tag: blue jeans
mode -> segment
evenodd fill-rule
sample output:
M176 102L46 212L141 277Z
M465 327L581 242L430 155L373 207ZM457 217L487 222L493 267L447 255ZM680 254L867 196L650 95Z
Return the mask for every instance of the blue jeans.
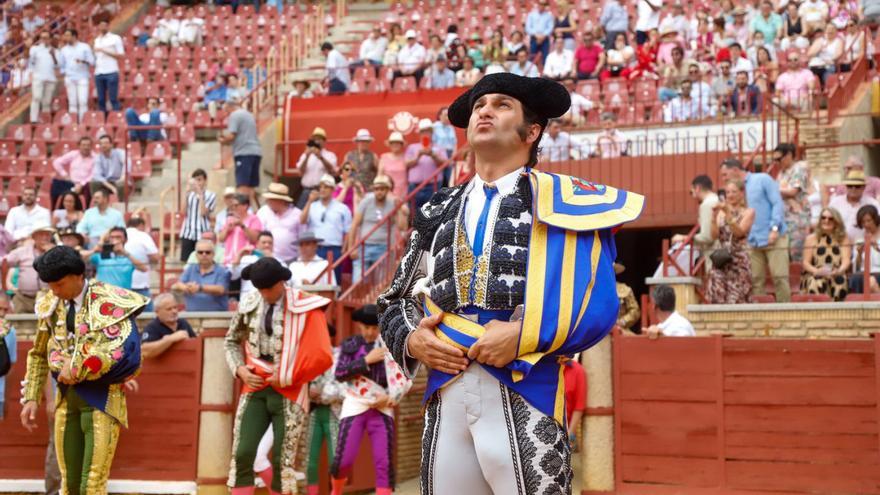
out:
M529 52L533 57L537 52L541 52L542 56L542 62L545 62L550 50L550 41L548 37L546 37L542 43L537 43L534 38L530 38L530 48Z
M143 312L150 312L154 311L153 301L151 297L150 288L145 288L143 289L132 289L132 291L142 295L148 298L148 304L144 308Z
M130 130L130 139L134 141L157 140L162 140L161 129L144 129L142 130ZM125 116L126 122L130 128L144 126L135 110L129 107L125 112ZM145 125L153 126L157 126L161 125L160 114L160 110L152 110L150 113L149 122Z
M357 282L362 278L363 274L367 272L372 265L376 263L381 256L386 252L387 245L385 243L381 244L365 244L362 257L354 262L352 282Z
M113 111L119 111L121 108L118 98L119 80L119 73L95 75L95 80L98 104L98 109L106 113L106 100L109 99Z
M341 246L331 246L319 245L317 251L318 256L328 260L328 253L333 252L333 259L332 263L334 264L339 261L342 254L342 250ZM341 279L342 273L341 264L334 269L334 273L337 285L341 285Z
M337 78L332 78L329 82L327 94L332 95L344 94L347 90L346 84L341 80Z

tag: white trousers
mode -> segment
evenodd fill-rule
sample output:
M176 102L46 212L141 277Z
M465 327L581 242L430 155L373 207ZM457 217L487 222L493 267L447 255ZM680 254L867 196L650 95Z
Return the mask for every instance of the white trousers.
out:
M571 493L571 471L570 452L565 429L551 417L542 413L529 404L518 394L507 388L485 370L481 365L475 363L431 398L426 409L422 449L421 495L537 495L567 495Z
M30 119L31 123L38 123L41 110L48 112L51 110L51 103L55 90L57 81L47 81L34 79L32 83L32 99L30 109Z
M89 83L89 79L75 80L65 79L65 86L67 94L68 104L68 109L69 113L77 115L80 122L88 109Z

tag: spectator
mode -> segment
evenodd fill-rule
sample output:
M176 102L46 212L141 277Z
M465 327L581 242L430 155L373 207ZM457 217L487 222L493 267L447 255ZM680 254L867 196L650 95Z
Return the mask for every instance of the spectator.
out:
M505 43L508 61L513 61L517 59L516 55L520 50L524 50L526 54L526 60L528 57L528 47L525 45L523 32L519 30L514 30L509 38Z
M229 57L224 49L217 48L213 60L206 73L206 80L210 81L215 80L218 75L225 76L232 74L237 74L238 70L232 57Z
M719 198L714 192L712 180L707 175L699 175L692 180L691 187L691 196L699 203L698 212L698 221L699 229L693 239L695 245L699 250L701 255L705 260L707 269L711 267L711 255L716 246L716 237L712 232L712 225L716 216L715 206L719 204ZM687 236L681 234L677 234L671 237L672 244L676 244L684 242Z
M64 245L73 248L79 252L82 250L85 244L85 240L83 236L76 232L74 228L68 227L63 229L59 230L58 235L62 245Z
M355 205L359 203L364 193L365 188L360 182L355 180L353 175L354 171L354 166L349 162L345 162L340 169L340 179L333 193L334 198L342 202L353 213Z
M827 76L837 71L836 65L843 55L844 47L844 40L838 36L838 28L832 23L828 23L825 27L823 36L818 37L812 44L807 53L810 69L819 79L822 87L824 89Z
M127 233L125 227L113 227L101 237L101 241L95 244L90 250L80 252L84 261L90 262L96 271L96 280L115 286L131 290L134 272L136 271L146 272L149 268L148 264L140 261L125 249L127 241Z
M397 199L402 200L406 198L408 189L406 161L404 152L405 144L403 136L400 132L395 131L390 134L386 144L390 150L380 156L377 175L384 175L389 177L393 184L392 192Z
M89 91L89 83L91 76L91 67L95 65L95 58L89 45L77 40L78 33L75 29L67 28L64 33L65 46L61 48L58 60L60 70L64 77L64 82L67 94L69 113L77 115L80 121L88 109Z
M231 74L226 77L226 93L225 98L219 108L225 108L230 100L235 99L239 101L244 100L247 95L247 90L241 85L241 81L236 74Z
M714 106L716 102L714 94L709 84L703 80L703 71L699 63L694 62L690 62L688 68L688 77L691 83L691 94L699 103L700 108L708 109L708 114L699 115L699 118L705 118L714 117Z
M708 105L709 99L694 98L692 95L692 84L690 80L683 80L680 86L680 94L669 102L664 107L664 122L679 122L704 118L711 115L711 110Z
M797 52L792 52L788 54L788 62L786 71L778 76L775 89L778 103L787 108L791 108L797 110L806 110L810 106L812 94L814 90L816 77L811 71L801 66L800 62L800 58Z
M746 56L755 68L759 68L759 51L766 51L769 56L768 58L772 60L773 56L776 52L775 46L771 43L765 43L764 38L764 34L760 31L753 33L753 41L746 51ZM759 76L755 73L755 77Z
M539 77L539 73L537 67L532 61L528 60L528 53L525 48L521 48L515 52L516 56L516 61L510 64L508 71L514 74L525 77Z
M565 389L564 393L566 410L566 429L569 435L568 440L571 447L572 451L577 451L577 432L582 423L583 418L587 405L587 380L586 373L581 364L574 359L566 357L563 363L563 378Z
M574 55L576 67L576 75L578 80L593 79L598 79L600 74L604 67L605 61L605 54L601 44L596 41L592 32L588 30L582 34L583 44L578 48ZM610 0L609 3L616 3L618 0Z
M32 85L32 72L29 66L28 59L27 57L21 57L10 72L10 79L8 87L13 94L21 94Z
M157 141L166 139L166 134L164 129L155 127L164 126L168 120L168 113L161 111L161 103L159 98L153 97L147 98L147 108L145 113L139 114L135 109L130 107L126 109L125 115L126 122L129 128L130 139L134 141L140 141L142 144L147 141ZM145 126L150 128L143 129Z
M467 55L467 51L464 45L460 43L457 39L453 46L447 51L448 65L450 69L457 73L459 71L464 67L464 60Z
M565 48L562 37L554 37L554 50L546 56L542 76L558 81L568 77L574 77L575 60L573 52Z
M860 4L862 9L863 23L870 24L877 24L880 20L880 1L874 0L863 0Z
M627 144L626 139L620 131L615 127L616 121L616 115L611 112L605 112L600 116L602 131L596 138L596 149L595 153L602 158L615 158L626 155L627 151Z
M95 156L93 170L93 176L89 186L89 191L103 189L124 200L126 176L126 169L130 174L130 165L126 158L124 150L116 147L112 137L105 134L98 139L99 151Z
M692 324L675 310L676 302L676 296L674 291L670 286L660 284L654 287L651 292L651 298L655 308L656 317L659 323L655 325L651 325L646 331L647 335L652 338L656 338L661 334L665 336L674 337L687 337L696 335Z
M212 192L207 190L207 173L200 168L192 172L191 177L187 184L187 191L185 216L180 232L181 254L181 261L186 262L195 248L196 243L201 237L203 233L210 230L211 220L216 203L216 195Z
M133 216L128 220L126 232L127 240L124 247L131 257L144 265L146 270L137 270L132 274L131 290L144 296L149 300L151 296L150 286L151 272L151 265L159 262L159 252L154 240L147 230L147 224L141 216ZM155 301L151 301L145 306L144 311L151 312Z
M178 33L178 40L180 44L190 46L197 46L202 44L205 23L204 19L196 16L193 7L189 6L186 10L184 19L180 23L180 27Z
M12 300L12 304L16 313L33 313L34 311L36 297L39 291L47 289L47 285L40 280L33 266L35 260L54 246L53 237L55 230L50 227L48 223L37 225L30 234L32 242L22 243L3 258L2 263L2 285L5 292L12 288L8 286L8 269L13 268L18 270L17 282Z
M310 231L306 231L299 237L299 255L297 259L290 264L289 268L292 274L290 281L291 286L299 288L311 285L316 282L319 285L336 285L336 279L334 271L330 270L327 274L324 273L329 265L328 261L317 254L320 244L323 240L316 237L314 232ZM316 281L320 275L327 275L331 278L328 283L326 276Z
M49 31L45 31L40 34L37 43L30 47L28 55L28 65L31 72L32 82L32 95L30 109L30 123L39 124L41 112L51 112L51 102L57 82L56 72L59 68L58 59L60 55L52 45Z
M95 83L99 110L106 112L108 98L113 111L120 111L120 104L118 100L119 78L119 66L118 61L124 54L123 39L109 30L109 24L105 19L98 23L99 35L94 42L95 64Z
M506 44L504 40L504 35L503 31L497 29L492 32L490 40L484 51L484 58L489 61L495 63L504 64L508 57L508 53Z
M416 85L418 86L424 74L427 54L425 47L416 40L417 35L415 31L411 29L405 33L406 45L402 46L397 54L397 58L393 73L393 80L399 77L414 76L416 80Z
M562 131L562 122L558 119L551 119L548 124L546 131L542 137L539 145L540 155L540 161L545 162L556 162L567 161L571 159L572 144L569 133Z
M342 94L346 92L350 84L349 62L344 55L334 48L330 42L324 42L321 46L321 52L326 58L326 73L325 82L327 89L327 93L331 95Z
M869 293L880 293L880 246L878 232L880 225L880 214L877 207L869 204L860 208L856 214L857 226L865 232L870 239L870 265L868 269L870 274L869 283ZM864 286L864 280L866 240L856 242L854 274L850 280L850 292L857 293L865 293Z
M398 202L388 197L391 187L391 180L385 176L377 176L372 185L372 192L368 193L358 204L349 234L348 245L355 246L359 240L360 236L371 232L378 222L392 212ZM353 282L359 281L362 276L387 250L389 243L395 239L396 229L405 230L407 225L408 216L408 208L404 205L398 212L397 218L387 227L383 226L370 234L365 240L363 251L355 254L361 260L356 260L354 265Z
M636 51L629 45L625 34L619 33L614 39L614 44L610 50L608 48L605 59L606 61L605 68L600 74L600 80L604 81L611 77L624 77L631 71L636 58Z
M540 0L533 8L527 16L526 20L525 29L526 34L529 38L529 52L533 56L540 52L541 56L541 60L546 60L550 49L550 38L553 33L555 21L553 16L548 8L549 4L549 0Z
M45 24L45 20L36 14L36 10L33 4L27 4L22 8L21 25L25 33L29 35L35 34L38 29Z
M267 73L265 68L256 66L256 58L253 53L249 52L240 60L241 70L241 76L245 83L244 89L242 87L240 92L233 91L243 98L251 91L267 79Z
M485 66L484 75L488 75L498 73L508 72L504 62L504 58L500 56L496 56L495 58L491 58L489 64Z
M78 149L70 151L53 160L52 164L56 175L52 180L51 187L51 205L55 205L59 196L65 192L71 191L84 197L86 204L90 202L90 191L89 184L93 177L94 163L96 156L92 147L92 139L87 136L79 138Z
M332 252L332 259L334 263L340 259L343 251L347 246L345 235L350 229L352 218L350 210L343 204L332 197L336 184L335 179L329 175L325 175L321 179L318 189L311 192L306 205L301 214L301 223L306 224L309 230L322 240L318 250L318 255L328 260L328 252ZM341 266L336 266L336 280L341 280Z
M450 123L448 116L448 107L443 106L438 112L437 119L433 125L432 143L445 151L447 158L452 158L455 154L458 145L456 130ZM443 183L448 185L453 167L447 167L443 173Z
M475 85L482 77L482 73L479 69L475 67L473 58L467 56L463 58L463 68L456 73L456 86L461 87L469 87Z
M880 195L880 177L870 176L865 176L866 185L863 193L869 197L877 199ZM855 155L851 155L844 164L843 169L844 176L851 170L860 170L864 175L865 165L864 160L859 156ZM832 196L846 195L848 189L844 186L832 186L828 189L828 193Z
M22 191L21 200L22 204L14 207L9 210L5 222L5 230L12 235L13 239L17 241L30 237L32 232L36 226L46 225L50 224L50 211L36 204L36 189L32 186L25 186Z
M865 39L865 31L859 27L855 18L848 20L846 24L846 31L844 37L844 44L843 53L841 59L840 72L850 72L856 61L864 57L866 48Z
M259 234L263 229L263 225L257 215L249 212L249 198L242 194L237 194L235 198L236 203L231 216L227 217L225 226L218 234L219 241L225 244L225 257L224 264L229 265L233 260L238 252L246 247L253 247L258 238Z
M801 276L801 292L809 294L826 294L835 301L843 301L846 297L848 291L847 274L851 266L852 254L852 241L847 237L845 226L839 212L831 208L826 207L821 210L819 223L815 232L807 236L802 253L803 265L803 272Z
M373 179L376 175L378 168L379 156L369 148L374 139L369 130L364 128L357 131L354 141L356 148L348 152L344 158L344 162L348 162L354 165L354 171L353 175L356 181L365 186L371 184Z
M678 93L681 84L688 76L687 72L691 62L685 62L683 49L678 46L674 46L671 51L672 62L663 66L661 74L663 82L658 92L658 97L661 102L667 102L673 99Z
M218 139L221 144L231 144L233 157L235 165L235 179L237 192L249 198L254 204L258 204L255 191L260 181L260 167L262 155L262 148L254 115L246 109L240 106L240 99L234 97L227 100L227 105L229 112L227 128Z
M445 150L433 142L433 122L429 119L420 119L418 126L420 142L411 144L405 149L405 164L408 171L407 176L409 187L408 192L412 192L423 182L431 179L437 169L443 165L448 158ZM434 192L435 188L429 184L418 191L413 199L415 208L420 208L424 204L429 201ZM322 235L322 232L318 231L318 235Z
M234 187L229 186L224 189L223 197L224 203L224 208L216 214L214 229L217 233L225 226L226 220L234 208L236 191Z
M181 25L181 21L176 17L172 8L169 7L164 10L163 15L156 24L156 26L152 32L151 37L147 42L147 46L157 46L158 44L171 45L177 45L179 33Z
M192 327L185 319L179 317L179 305L173 294L164 293L159 295L154 299L156 316L152 321L145 326L141 334L141 355L143 359L152 359L157 358L176 344L197 336Z
M782 15L783 23L783 27L781 32L780 49L786 51L791 48L798 45L802 46L805 48L810 45L803 35L804 33L802 23L798 9L798 4L794 2L789 2L786 6L785 11Z
M750 44L754 44L755 40L754 37L757 33L761 33L765 42L771 45L775 43L777 35L782 32L783 24L781 16L774 12L773 4L768 0L761 1L760 12L751 19L749 31L753 34L750 38Z
M192 110L194 112L207 110L212 118L217 117L217 110L223 107L228 102L228 87L226 82L228 76L218 72L213 78L202 85L201 91L203 95L202 101L194 103Z
M455 186L465 184L474 176L475 172L473 160L474 158L472 151L469 146L465 145L457 156L449 186Z
M803 32L808 35L816 31L822 30L827 20L829 12L829 5L823 0L806 0L800 4L798 11L802 19Z
M808 196L812 181L809 166L805 161L794 161L795 147L792 143L779 143L773 152L773 161L779 165L778 181L780 193L785 203L785 216L791 249L791 261L800 262L805 239L809 232L811 224L810 207Z
M433 66L429 68L425 75L428 78L425 86L429 89L447 89L455 86L455 73L448 68L445 54L437 58Z
M712 93L718 98L719 106L725 112L730 103L730 98L733 91L737 84L735 80L735 76L731 71L731 64L729 60L725 60L717 63L719 71L714 77L710 86ZM747 88L749 84L748 74L744 73L746 78L745 82Z
M256 289L250 280L242 279L241 274L244 269L264 257L273 257L274 249L274 239L272 233L268 231L261 231L258 235L257 240L254 246L247 246L235 253L234 257L229 267L231 281L239 281L240 285L240 293L238 297L240 301L246 294Z
M880 208L877 200L865 194L866 183L864 172L858 169L850 169L846 174L843 183L846 187L846 195L841 195L833 196L828 206L838 211L843 219L844 223L849 239L856 243L864 239L864 230L857 225L857 214L861 208L868 205Z
M571 101L571 105L569 111L561 117L562 122L577 127L584 125L587 122L588 112L594 108L594 103L584 96L576 92L576 84L573 78L568 77L563 80L563 84L568 91Z
M381 26L377 25L372 28L370 33L361 44L359 50L359 60L352 65L357 66L362 66L366 65L376 67L382 66L384 58L385 52L388 46L388 39L381 34Z
M748 233L748 243L750 247L750 261L752 277L752 296L765 294L766 274L768 267L775 286L775 298L777 302L790 302L789 271L789 243L784 216L784 206L778 184L766 173L747 173L739 161L733 158L722 161L719 176L722 181L739 180L745 182L746 204L755 211L754 221Z
M729 97L729 105L733 114L737 116L758 115L761 111L761 96L760 91L755 84L750 84L747 73L741 71L736 75L735 86Z
M660 24L660 14L663 4L663 0L638 0L637 7L637 20L635 25L636 39L637 45L644 45L648 40L648 35L650 31L658 29Z
M209 241L214 244L214 262L219 265L223 265L225 258L225 245L217 243L217 235L214 231L210 230L202 233L199 240ZM194 249L184 264L189 265L193 265L198 264L198 256Z
M617 327L635 332L635 325L640 322L641 315L641 311L634 295L633 289L620 280L619 276L625 271L625 266L615 261L613 267L617 278L616 285L616 290L619 302L619 308L617 322Z
M274 249L271 254L285 265L297 258L298 244L298 239L303 229L301 222L301 210L294 205L287 186L283 184L274 182L269 184L267 190L262 196L266 203L257 212L257 216L265 230L272 234Z
M553 36L561 36L565 49L574 52L576 45L576 41L574 35L576 28L577 20L571 14L571 7L567 0L561 0L557 2L557 14L554 19L554 23Z
M604 6L599 21L606 35L604 46L605 50L611 50L615 45L615 40L620 33L625 37L629 29L629 24L628 13L619 0L608 0Z
M53 211L51 220L53 228L59 229L72 228L83 218L83 212L79 197L75 193L68 191L61 196L61 208Z
M5 293L0 293L0 319L3 319L0 325L0 353L6 352L10 367L14 365L17 359L17 344L15 328L6 320L6 315L12 310L10 302ZM0 375L0 420L4 418L5 404L5 389L6 375Z
M317 127L313 130L304 152L298 159L297 168L302 175L301 182L302 190L297 203L297 207L304 208L311 192L317 188L322 177L327 174L333 176L337 175L337 155L323 147L326 141L326 133L323 128Z
M187 265L179 281L172 284L172 290L183 293L187 311L229 311L228 290L230 279L230 274L224 267L214 263L214 243L207 240L201 240L196 243L195 250L198 260L197 264Z
M754 67L752 63L747 57L743 55L742 48L739 43L735 42L730 45L728 49L731 64L731 69L734 74L744 71L749 75L749 81L750 83L754 82Z
M290 93L291 97L306 98L310 98L314 97L314 95L310 88L311 84L310 81L301 79L293 82L294 88Z
M468 41L468 47L466 53L466 55L472 58L476 68L482 71L486 65L486 59L484 56L484 48L482 44L482 39L478 33L473 33Z
M714 205L712 218L711 231L712 238L718 240L719 246L713 253L712 265L709 275L706 296L711 304L734 304L750 302L750 295L752 291L751 263L749 257L747 237L755 220L755 210L745 204L745 184L740 180L731 180L725 183L725 202Z

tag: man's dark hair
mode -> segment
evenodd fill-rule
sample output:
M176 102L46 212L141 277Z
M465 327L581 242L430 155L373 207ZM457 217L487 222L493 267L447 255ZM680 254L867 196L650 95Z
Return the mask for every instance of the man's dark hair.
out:
M36 259L33 264L33 268L37 271L39 277L42 281L47 283L56 282L69 275L83 275L85 272L85 264L77 251L71 247L65 246L58 246L51 249Z
M876 225L880 226L880 214L875 206L871 205L864 205L857 211L856 216L856 227L863 228L863 217L870 216Z
M672 312L675 310L676 298L674 290L670 286L661 284L655 287L652 291L652 296L655 306L660 310L666 312Z
M775 147L774 151L781 153L783 159L787 155L794 157L796 149L795 145L791 143L780 143Z
M450 24L447 28L447 33L456 33L458 32L458 28L457 24Z
M127 222L127 227L136 228L137 228L145 224L145 222L143 218L138 216L132 216Z
M83 141L87 141L91 142L92 140L93 139L89 136L82 136L78 141L78 143L82 143Z
M126 242L127 240L127 232L125 228L117 226L112 228L108 231L111 233L116 232L121 232L123 235Z
M258 239L262 237L267 236L273 239L274 241L274 237L271 231L267 230L264 230L258 233Z
M247 195L239 193L235 193L234 197L237 204L249 205L250 203L250 199Z
M711 179L706 175L698 175L693 179L691 184L695 187L699 186L702 189L706 191L713 191L713 183Z
M731 44L730 44L728 48L729 49L736 47L737 48L741 50L742 50L742 47L740 43L736 42L735 42ZM731 62L733 62L732 60Z
M528 50L526 48L522 47L517 50L516 50L515 54L518 55L522 52L528 54Z
M682 48L680 46L676 46L672 48L671 53L678 53L678 54L683 56L684 52Z
M540 127L540 134L543 134L544 130L547 125L539 115L525 105L522 105L523 119L523 124L516 129L520 137L523 141L527 140L529 127L534 124L538 124ZM539 146L541 140L539 136L531 146L529 154L528 166L532 166L536 165L538 160Z
M115 144L113 138L113 137L108 134L102 134L98 139L98 141L100 141L104 139L106 139L111 143L109 144L114 145Z
M66 32L71 34L72 37L77 38L78 36L78 32L76 29L72 28L69 28L65 30Z
M207 179L207 174L203 169L199 168L199 169L194 170L191 175L191 178L196 178L201 177Z
M322 51L327 50L331 50L334 48L333 47L332 43L328 42L323 42L321 46L321 49Z
M743 164L739 160L735 158L728 158L721 161L720 167L728 168L733 169L740 170L744 170Z

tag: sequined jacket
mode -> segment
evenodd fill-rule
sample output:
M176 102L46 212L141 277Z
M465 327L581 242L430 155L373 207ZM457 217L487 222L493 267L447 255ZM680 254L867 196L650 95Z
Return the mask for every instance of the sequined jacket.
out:
M452 312L468 305L490 310L512 310L524 302L529 239L532 219L532 197L528 177L523 174L512 192L500 198L496 219L484 236L492 241L475 268L475 259L465 231L464 213L466 185L441 189L416 214L414 228L405 254L390 287L379 297L380 323L383 338L396 361L402 364L408 374L414 371L416 362L405 359L405 342L408 334L416 328L423 315L418 294L428 295L443 311Z
M141 363L139 334L133 317L147 304L147 298L131 291L90 279L83 303L75 318L74 332L69 334L66 325L67 306L51 292L42 293L37 299L35 309L38 319L34 345L28 354L26 376L22 383L22 402L42 400L47 371L57 376L62 369L66 360L70 360L72 373L77 384L72 387L86 402L118 420L123 425L128 424L122 383L139 373ZM67 386L59 384L62 391Z
M632 288L621 282L617 282L616 289L620 304L618 319L620 326L625 329L632 329L634 325L638 322L641 317L641 313Z

